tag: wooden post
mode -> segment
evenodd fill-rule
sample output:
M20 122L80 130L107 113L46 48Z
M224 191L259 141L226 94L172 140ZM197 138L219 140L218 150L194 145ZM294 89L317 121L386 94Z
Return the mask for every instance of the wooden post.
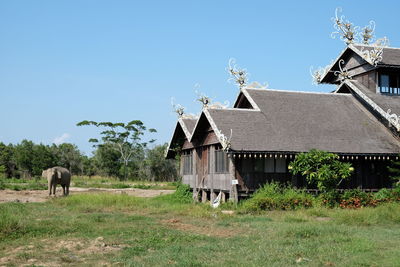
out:
M221 203L225 203L226 201L226 196L224 192L221 192Z
M192 159L192 179L194 179L193 197L193 198L197 203L198 201L198 186L201 186L197 184L199 183L199 181L197 173L197 153L196 149L193 148Z
M215 146L213 145L212 145L209 147L210 151L209 155L211 156L208 158L210 166L208 175L209 181L209 183L211 183L210 189L211 189L210 197L210 201L213 202L215 198L214 189L214 182L215 164Z
M202 203L206 203L207 201L207 192L204 190L202 190Z
M238 201L238 195L237 184L233 184L233 180L236 180L236 171L233 159L233 158L230 153L228 156L229 164L229 172L231 179L231 184L230 197L230 201L232 201L235 203L239 202Z

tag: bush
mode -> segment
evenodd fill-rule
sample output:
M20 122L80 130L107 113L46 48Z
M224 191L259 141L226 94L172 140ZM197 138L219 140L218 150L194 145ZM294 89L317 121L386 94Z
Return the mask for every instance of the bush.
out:
M324 151L313 149L308 152L297 155L295 160L289 164L289 169L292 174L297 175L297 174L305 176L308 184L311 185L316 185L320 191L329 191L337 188L343 180L345 180L349 178L354 169L350 163L342 162L338 160L338 155Z
M374 200L373 194L364 192L361 190L357 189L353 189L351 190L346 190L341 197L341 201L339 206L342 208L358 208L370 206L374 207L377 206L378 202L375 198Z
M173 194L167 195L166 194L165 198L169 199L174 202L183 203L191 203L193 202L192 193L190 189L190 186L185 184L180 183L176 185L176 190Z
M307 208L312 206L313 201L313 197L302 190L298 190L288 186L282 185L278 183L273 182L271 183L266 183L263 187L256 191L251 198L243 202L241 209L245 212L258 212L264 210L291 210L299 208Z
M340 197L341 197L340 193L335 190L330 190L332 191L325 192L320 194L318 197L321 202L324 206L331 207L331 208L337 206L340 201Z

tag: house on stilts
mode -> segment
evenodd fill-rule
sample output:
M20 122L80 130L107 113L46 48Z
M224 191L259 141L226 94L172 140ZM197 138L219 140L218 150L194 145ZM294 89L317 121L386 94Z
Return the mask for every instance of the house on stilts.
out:
M263 88L255 83L242 86L232 108L213 107L206 104L197 118L180 116L176 125L167 153L167 158L174 158L180 156L180 172L184 183L190 185L196 198L213 200L220 191L223 199L231 198L235 200L247 196L269 181L289 182L297 187L306 187L305 178L288 172L288 164L300 153L315 149L332 152L338 155L342 161L351 162L355 170L349 180L341 184L341 188L357 188L373 190L392 186L387 168L391 160L397 159L400 152L400 123L398 115L400 114L400 49L384 46L349 43L334 62L317 75L317 82L336 85L336 90L330 93L323 93L275 90Z

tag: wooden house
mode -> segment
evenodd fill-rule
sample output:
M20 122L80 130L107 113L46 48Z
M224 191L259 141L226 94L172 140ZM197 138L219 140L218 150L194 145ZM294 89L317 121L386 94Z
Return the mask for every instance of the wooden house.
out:
M400 151L399 133L400 129L399 117L395 114L400 115L400 48L381 48L381 58L372 58L368 52L373 52L376 47L350 44L328 68L321 78L320 82L338 85L333 93L321 93L275 90L258 88L254 84L242 87L232 108L214 108L204 107L199 118L180 118L176 126L166 158L173 158L179 153L181 162L181 173L184 183L190 185L196 197L213 200L218 192L222 192L225 198L229 197L236 200L253 192L262 185L271 180L289 182L298 187L306 187L304 177L290 175L287 164L299 153L315 149L324 150L338 154L341 160L351 162L355 169L351 179L342 185L343 188L377 189L391 186L387 168L391 160L396 159Z

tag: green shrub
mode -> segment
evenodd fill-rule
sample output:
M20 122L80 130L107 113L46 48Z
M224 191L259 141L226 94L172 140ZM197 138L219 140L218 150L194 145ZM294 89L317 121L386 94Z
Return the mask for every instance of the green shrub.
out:
M391 200L392 196L392 191L386 188L383 188L378 191L378 192L373 195L373 198L379 201L387 201Z
M349 178L354 169L350 163L342 162L338 160L338 155L324 151L313 149L306 153L301 153L297 155L295 160L289 164L289 169L291 173L295 175L299 174L305 176L306 180L309 185L316 185L320 191L329 191L337 188L343 180L345 180Z
M371 193L367 193L359 189L350 189L352 190L347 190L343 193L341 197L341 201L339 206L342 208L358 208L370 206L375 207L378 203L378 201L374 199L372 194Z
M180 183L178 184L177 185L176 190L173 194L167 195L164 197L174 202L183 203L189 203L193 202L192 193L190 189L190 186L185 184Z
M340 193L335 190L330 190L330 191L322 193L318 196L318 198L323 205L331 208L337 206L340 202L340 197L341 197Z
M256 191L250 199L244 201L241 206L240 209L245 212L257 212L265 210L291 210L299 208L307 208L312 206L313 201L313 197L302 190L298 190L293 188L289 186L282 185L278 183L273 182L271 183L266 183L263 187Z

